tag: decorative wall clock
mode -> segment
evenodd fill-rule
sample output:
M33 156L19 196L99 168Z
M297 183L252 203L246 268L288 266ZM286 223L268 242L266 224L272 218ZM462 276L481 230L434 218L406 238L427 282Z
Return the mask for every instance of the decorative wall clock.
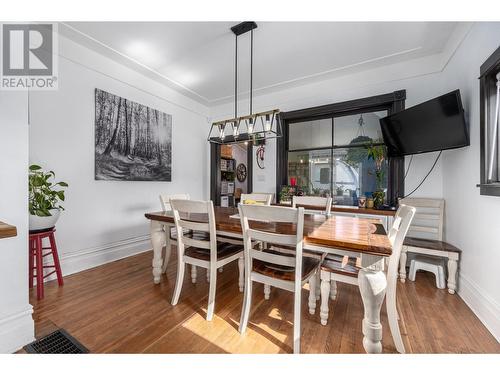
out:
M239 182L243 182L246 180L247 174L247 169L245 165L246 164L241 163L237 166L236 175Z

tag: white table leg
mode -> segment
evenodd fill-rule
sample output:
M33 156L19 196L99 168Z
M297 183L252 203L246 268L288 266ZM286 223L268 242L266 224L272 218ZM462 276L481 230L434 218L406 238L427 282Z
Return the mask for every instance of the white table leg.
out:
M451 294L455 294L456 290L456 283L457 275L458 263L456 259L449 258L448 261L448 282L447 284L448 288L448 292Z
M386 276L383 271L383 260L379 259L378 264L373 263L369 268L364 268L359 271L358 277L358 281L364 307L364 318L362 323L363 339L363 345L367 353L382 353L382 325L380 321L380 312L382 304L384 300L387 284ZM363 258L376 258L371 256L364 256L362 259L363 264Z
M164 227L163 223L156 221L152 220L150 226L150 230L151 240L153 248L153 260L152 262L154 283L156 284L160 283L163 262L162 261L162 249L164 241L165 235Z
M406 277L406 273L407 253L406 248L407 247L403 246L401 251L400 258L400 269L399 273L400 281L403 283L405 283Z

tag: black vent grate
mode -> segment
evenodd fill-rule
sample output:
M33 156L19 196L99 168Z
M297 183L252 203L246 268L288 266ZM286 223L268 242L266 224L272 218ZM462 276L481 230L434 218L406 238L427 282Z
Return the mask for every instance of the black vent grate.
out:
M59 329L44 337L29 344L24 347L27 353L50 354L79 354L88 353L89 351L73 337L67 333L64 329Z

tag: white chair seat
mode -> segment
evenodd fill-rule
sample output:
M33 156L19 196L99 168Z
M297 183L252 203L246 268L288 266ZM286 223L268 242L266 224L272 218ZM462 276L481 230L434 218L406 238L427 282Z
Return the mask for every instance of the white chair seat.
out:
M414 282L416 278L416 271L421 270L433 273L435 275L436 283L436 287L439 289L444 289L446 285L445 282L445 274L444 263L442 259L433 257L422 256L418 256L411 260L411 264L410 268L409 279Z

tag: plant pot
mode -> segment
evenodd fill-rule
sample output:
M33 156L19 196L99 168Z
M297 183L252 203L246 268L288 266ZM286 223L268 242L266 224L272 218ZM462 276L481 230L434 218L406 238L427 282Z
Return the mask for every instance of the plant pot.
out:
M385 192L383 191L377 191L373 193L374 207L374 208L378 209L383 206L385 197Z
M52 216L43 216L29 215L29 230L39 230L48 229L54 227L60 215L60 209L53 209L49 210Z

